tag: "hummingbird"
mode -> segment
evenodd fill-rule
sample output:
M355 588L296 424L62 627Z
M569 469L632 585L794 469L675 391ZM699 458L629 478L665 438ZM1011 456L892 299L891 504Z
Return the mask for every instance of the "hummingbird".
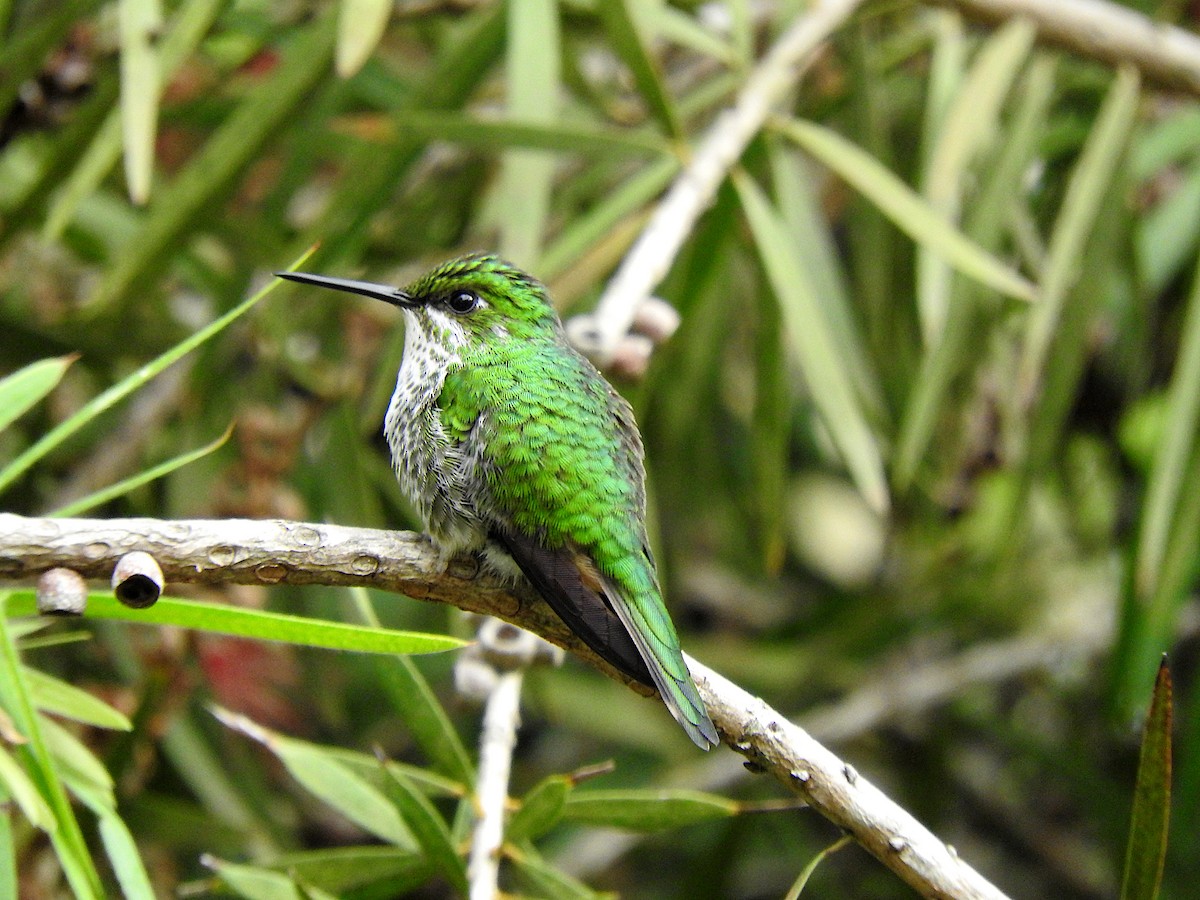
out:
M718 744L718 735L684 661L676 631L666 609L645 527L644 448L631 406L569 341L543 284L515 266L491 254L473 254L441 264L403 288L368 282L295 272L276 272L280 278L382 300L401 309L406 323L403 357L383 425L397 479L418 513L443 563L460 552L476 552L497 575L513 581L523 575L566 625L596 653L626 675L656 689L671 714L701 749Z

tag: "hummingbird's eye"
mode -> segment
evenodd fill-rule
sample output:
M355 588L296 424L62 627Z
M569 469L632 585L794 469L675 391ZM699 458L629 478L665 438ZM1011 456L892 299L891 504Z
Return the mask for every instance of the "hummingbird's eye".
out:
M446 301L447 307L453 312L457 314L466 314L475 310L480 304L480 300L477 294L470 291L457 291L449 295Z

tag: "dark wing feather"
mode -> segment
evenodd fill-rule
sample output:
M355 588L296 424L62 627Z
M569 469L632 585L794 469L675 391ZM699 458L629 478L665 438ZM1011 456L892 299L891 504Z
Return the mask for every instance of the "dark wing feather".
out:
M596 653L626 675L644 684L654 686L655 682L637 645L612 607L598 584L589 584L574 552L569 547L549 548L542 545L534 537L497 530L492 537L502 544L534 587L566 625Z

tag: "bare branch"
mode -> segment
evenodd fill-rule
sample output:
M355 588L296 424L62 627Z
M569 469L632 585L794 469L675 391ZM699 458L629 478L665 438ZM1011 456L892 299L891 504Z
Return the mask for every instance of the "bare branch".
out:
M0 513L0 580L28 582L54 567L71 568L87 578L108 581L118 560L127 552L140 549L155 557L169 581L194 583L317 584L373 587L502 618L580 655L612 677L629 683L570 633L542 601L526 589L509 589L480 571L472 559L458 558L441 574L431 544L420 535L322 524L251 520L39 519ZM939 898L1003 898L1001 893L912 817L840 759L763 702L691 658L688 663L710 713L726 743L805 800L821 814L849 832L866 849L924 896Z

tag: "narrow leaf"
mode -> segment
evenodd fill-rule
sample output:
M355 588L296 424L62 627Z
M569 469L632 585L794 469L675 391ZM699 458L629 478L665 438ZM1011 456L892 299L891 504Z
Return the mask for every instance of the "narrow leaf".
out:
M599 893L551 864L540 856L532 846L526 843L520 847L506 846L506 853L524 878L529 881L538 895L563 900L616 900L616 894Z
M217 450L227 442L232 433L233 427L232 422L224 433L208 444L181 454L137 474L63 506L48 514L52 517L76 516L165 476L176 470Z
M153 606L143 609L129 609L107 593L94 593L89 595L85 618L112 620L145 625L166 625L212 633L288 643L327 649L369 653L398 654L443 652L461 647L466 642L450 636L368 627L222 604L162 597ZM36 614L33 592L23 591L14 594L10 602L10 614L16 616Z
M627 829L635 831L653 831L673 828L732 817L740 811L739 803L720 796L693 790L632 790L574 791L567 800L564 811L564 818L592 825Z
M1071 287L1077 281L1085 244L1094 227L1097 213L1110 187L1114 170L1124 150L1137 113L1140 80L1137 69L1127 64L1119 69L1068 183L1065 197L1054 226L1039 292L1039 302L1029 319L1025 347L1018 375L1019 387L1024 397L1032 396L1041 377L1052 341Z
M505 828L505 840L515 842L535 839L551 829L562 817L567 799L573 789L574 781L569 776L554 774L542 780L522 798L520 807L511 817Z
M339 6L337 43L335 53L335 70L340 77L347 78L358 72L374 51L385 31L391 11L394 5L393 0L342 0Z
M464 785L473 785L474 769L469 755L444 708L413 661L403 656L394 659L378 660L380 686L387 693L422 749L439 770ZM353 586L350 590L352 602L365 623L373 628L381 628L367 589Z
M0 745L0 784L21 810L26 819L34 826L48 832L56 830L56 822L54 814L24 770L2 745Z
M1145 726L1138 767L1121 895L1121 900L1155 900L1159 895L1166 852L1170 814L1172 763L1171 733L1173 713L1171 676L1165 656L1160 665Z
M161 70L157 46L162 26L162 11L158 0L118 0L118 31L120 46L120 66L121 88L120 105L125 158L126 181L132 201L140 206L149 198L153 169L158 109L161 87Z
M249 298L91 400L74 414L54 428L23 453L0 473L0 491L1 493L38 461L88 423L142 386L185 355L211 338L248 311L282 282L273 278L268 284ZM311 248L292 264L293 268L302 264L312 254Z
M15 420L47 396L60 381L67 369L78 357L70 355L62 357L46 359L32 363L0 380L0 431L4 430Z
M139 232L107 269L87 308L92 315L126 297L135 284L143 284L162 269L171 255L178 251L183 234L194 226L200 210L224 197L247 166L260 157L263 146L278 133L280 126L309 95L327 71L332 49L333 33L332 22L323 17L307 28L285 52L282 63L260 84L256 85L217 131L169 184L156 191Z
M35 706L41 711L62 716L69 719L103 728L125 731L132 730L132 725L126 716L92 694L64 681L27 666L21 666Z
M803 869L785 896L783 900L798 900L805 886L821 862L851 842L853 838L849 835L844 835L836 841L818 852Z
M295 780L328 805L367 831L402 849L417 849L415 840L396 808L378 789L347 767L326 749L314 744L289 738L258 725L246 717L216 707L213 714L227 726L244 734L263 745L278 757Z
M1035 295L1034 286L1014 270L994 257L946 222L913 190L871 155L831 130L811 122L787 119L776 124L779 132L791 139L869 199L902 231L943 258L962 273L1003 294L1018 300L1031 301Z
M385 765L384 770L389 777L390 795L425 855L438 869L454 888L464 895L469 892L465 861L458 851L447 824L427 796L416 788L400 769Z
M651 54L648 45L637 18L639 11L636 0L598 0L597 9L609 37L611 46L630 70L638 90L650 111L667 134L674 138L682 138L682 128L658 64Z
M509 118L545 123L557 116L560 73L560 42L559 9L555 0L524 0L508 4L508 42L506 64ZM499 193L500 241L502 254L520 264L532 266L539 256L547 221L556 160L544 154L526 150L509 150L504 155Z
M303 894L291 879L286 875L256 866L232 863L206 855L202 860L204 864L215 871L225 886L247 900L304 900Z
M962 83L937 131L937 140L930 155L925 173L924 193L930 205L947 223L957 227L963 198L964 182L971 163L988 143L999 140L998 120L1001 106L1032 47L1036 31L1030 20L1018 17L1011 20L986 40ZM917 265L917 299L923 334L927 345L935 345L943 329L950 300L951 271L945 259L927 246L921 246Z
M783 319L814 402L843 460L868 504L879 514L887 514L889 499L880 448L869 427L851 384L827 316L807 274L802 268L782 221L756 183L740 172L735 173L734 182L753 235L762 263L783 311Z

